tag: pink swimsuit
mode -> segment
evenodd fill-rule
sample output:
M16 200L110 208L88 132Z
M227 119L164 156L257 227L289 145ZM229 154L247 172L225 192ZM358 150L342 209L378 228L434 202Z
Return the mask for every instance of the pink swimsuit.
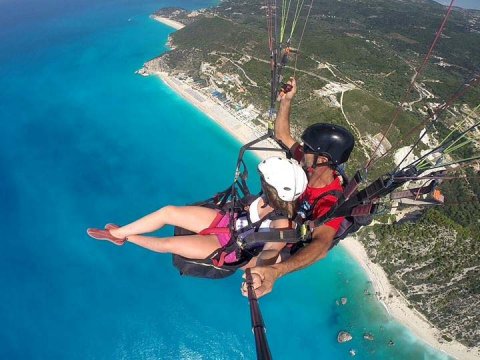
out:
M230 215L219 212L208 228L203 230L198 234L205 235L213 234L216 235L220 246L221 247L225 246L230 240L232 235L231 234L229 226L230 219ZM257 207L260 200L260 197L250 204L249 218L252 223L260 220ZM235 228L238 230L248 225L248 220L243 216L239 218L235 214ZM226 255L225 259L225 263L232 263L238 261L237 253L234 251ZM271 220L265 220L261 223L260 228L269 228L270 226ZM248 230L245 234L249 234Z
M208 235L212 234L216 235L220 246L222 247L226 245L229 241L231 237L230 229L229 228L230 216L227 212L226 214L219 212L208 228L203 230L198 234L203 235ZM225 263L232 263L238 261L237 255L235 251L234 251L225 256Z

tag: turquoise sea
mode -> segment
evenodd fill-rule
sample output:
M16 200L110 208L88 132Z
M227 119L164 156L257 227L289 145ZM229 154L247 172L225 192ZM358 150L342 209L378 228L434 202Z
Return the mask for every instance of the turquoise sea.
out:
M171 264L170 256L151 253L129 244L119 247L87 238L85 228L110 222L125 223L166 204L184 204L205 198L226 187L232 179L235 161L240 144L202 114L153 77L144 78L134 73L144 62L166 50L165 43L171 29L148 18L159 7L178 5L193 9L213 4L205 0L176 2L119 0L24 1L2 0L0 4L0 106L1 135L0 148L0 220L2 232L0 258L0 359L255 359L255 352L247 300L240 295L241 274L218 281L180 277ZM357 350L356 359L443 359L447 357L424 345L403 327L389 319L382 306L364 292L372 291L365 273L338 247L325 261L280 280L274 292L260 301L267 328L270 346L275 359L349 359L349 349ZM340 330L350 330L355 340L339 345L335 338ZM375 341L362 340L364 332L372 332ZM342 307L335 304L342 297L348 297L348 303ZM251 175L256 161L250 156Z

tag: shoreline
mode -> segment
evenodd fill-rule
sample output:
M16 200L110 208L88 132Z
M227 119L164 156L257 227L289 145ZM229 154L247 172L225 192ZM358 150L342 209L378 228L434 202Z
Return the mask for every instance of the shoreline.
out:
M342 248L363 268L372 284L378 301L383 305L389 315L395 320L410 330L414 335L433 348L445 353L454 358L464 360L472 360L479 359L480 355L480 349L476 348L469 348L455 340L449 342L442 340L442 336L439 330L426 319L425 316L413 308L409 308L409 302L397 289L393 287L389 281L386 273L381 266L372 262L368 256L364 246L361 242L354 237L348 237L339 243Z
M411 331L418 338L435 349L457 359L474 360L480 358L480 348L469 348L454 340L450 342L443 341L440 331L430 324L426 318L416 310L409 308L409 303L406 298L391 285L385 272L381 267L370 260L363 245L355 237L349 237L340 242L341 245L354 260L363 268L372 284L378 299L391 317ZM156 72L152 74L157 76L175 92L201 111L235 138L242 144L252 141L265 133L265 129L261 130L260 127L256 127L251 124L236 117L227 106L223 105L213 97L192 87L188 84L170 75L166 72ZM157 16L151 16L156 20L175 29L183 28L184 25L175 21ZM255 151L256 155L261 159L271 156L272 152L261 152Z
M363 268L372 284L377 295L377 299L384 307L389 315L412 332L418 338L433 348L443 352L456 359L469 360L479 359L480 349L475 348L471 349L454 340L450 342L440 341L442 335L419 311L409 308L408 300L391 285L385 272L381 267L370 260L363 245L355 237L350 237L341 241L340 244L355 261ZM203 93L191 87L187 84L169 75L165 72L154 73L167 85L191 104L196 107L243 144L252 140L261 135L229 112L212 98L208 97ZM262 160L272 153L256 153Z
M177 21L167 18L156 15L151 15L150 17L155 20L176 30L179 30L185 27L185 25Z
M213 98L181 81L165 72L155 72L153 75L157 76L168 86L179 95L206 115L212 120L229 133L233 137L242 144L244 144L256 139L266 133L266 128L262 132L259 127L251 126L239 119L227 110L226 106L222 105ZM258 151L253 152L262 160L274 154L274 152ZM266 144L264 142L259 144Z

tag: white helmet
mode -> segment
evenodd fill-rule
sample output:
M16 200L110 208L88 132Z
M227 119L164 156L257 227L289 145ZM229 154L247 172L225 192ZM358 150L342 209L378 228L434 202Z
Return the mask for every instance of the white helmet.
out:
M270 157L263 161L258 166L258 170L263 177L265 182L275 188L280 199L284 201L294 201L305 191L308 181L304 170L296 160L277 157Z

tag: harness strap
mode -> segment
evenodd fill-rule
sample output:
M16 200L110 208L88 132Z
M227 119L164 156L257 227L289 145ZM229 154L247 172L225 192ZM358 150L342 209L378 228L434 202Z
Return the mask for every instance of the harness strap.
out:
M273 212L256 222L252 223L241 229L233 233L228 243L211 254L207 259L210 259L213 265L220 267L225 263L225 257L232 252L240 249L245 250L237 242L238 235L252 229L256 229L253 233L246 235L242 240L244 244L251 245L268 242L283 242L294 243L302 241L298 235L298 231L292 228L276 229L268 229L268 231L262 232L258 232L257 227L270 216L275 216L281 218ZM221 234L230 233L230 228L210 228L202 231L200 234ZM294 225L290 220L289 224Z
M302 216L304 215L300 215L301 219L303 217L304 220L311 219L314 213L315 209L315 208L320 200L330 195L335 197L337 199L337 203L338 205L338 201L343 194L343 192L336 190L331 190L324 193L317 197L309 207L308 211L305 211L305 217ZM321 225L327 221L330 220L328 216L332 211L332 210L337 208L339 206L337 205L332 208L328 213L321 217L322 221L323 222L319 222L319 220L311 221L309 222L311 226L316 227ZM299 216L297 216L298 220ZM313 227L312 230L313 232Z
M245 243L252 245L257 243L272 242L280 242L295 243L303 241L299 236L299 232L295 229L269 229L269 231L263 232L255 232L248 235L244 238Z
M254 228L257 231L262 222L269 218L269 216L274 216L275 213L268 214L256 222L252 223L251 222L244 228L237 230L233 230L234 224L231 223L235 217L235 216L230 219L229 226L218 228L217 226L226 214L224 211L220 211L216 216L211 225L207 228L198 233L201 235L220 234L231 234L231 237L227 244L213 252L213 253L206 258L211 261L214 266L220 267L224 265L226 256L232 252L237 250L241 247L236 242L238 235ZM253 201L248 201L250 205ZM241 214L237 214L238 217Z
M235 235L238 235L246 232L254 228L256 233L257 232L261 224L266 220L288 219L288 217L283 215L278 214L274 211L273 211L257 221L252 223L240 229L235 231Z
M369 203L364 205L359 205L355 207L351 210L351 216L366 216L371 214L372 213L372 209L374 206L374 204L373 203Z
M344 200L346 200L350 198L355 191L357 191L358 187L363 180L360 171L357 171L352 179L348 181L347 185L345 186L343 194Z
M338 202L339 198L343 195L343 192L338 190L331 190L322 194L315 199L311 206L312 213L313 213L315 208L320 200L330 195L335 197L337 200Z
M396 191L390 194L390 198L393 200L401 199L406 198L416 198L421 195L424 195L430 193L437 184L436 180L432 180L428 186L405 190L406 191Z
M230 229L225 227L226 228L209 228L205 229L198 233L200 235L209 235L216 234L214 235L221 234L228 234L230 233Z
M225 229L229 231L229 229L227 228L216 228L216 227L223 218L225 216L225 212L221 211L219 211L214 219L208 228L204 229L197 234L203 235L216 234L223 234L227 232L222 231Z
M225 262L225 258L227 255L228 254L224 251L222 251L218 260L216 258L212 258L211 260L213 265L218 267L222 267L223 266Z

